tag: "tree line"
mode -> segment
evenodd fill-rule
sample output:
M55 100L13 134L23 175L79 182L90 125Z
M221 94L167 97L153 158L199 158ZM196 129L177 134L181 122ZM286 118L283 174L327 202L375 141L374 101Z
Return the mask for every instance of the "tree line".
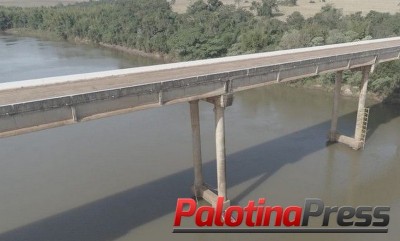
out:
M27 8L11 7L0 7L0 30L19 28L52 32L62 39L73 39L77 38L97 43L103 43L119 45L144 51L150 53L161 53L178 60L191 60L276 50L323 45L395 36L400 36L400 14L383 13L372 11L365 15L360 12L344 16L341 10L329 5L322 7L321 11L309 18L305 18L299 11L288 15L285 22L275 18L280 2L276 0L264 0L252 4L252 12L240 7L240 1L236 1L237 5L224 5L220 0L197 0L187 8L186 13L178 14L171 9L174 1L158 0L103 0L86 2L64 6ZM399 61L381 65L372 77L375 81L370 86L371 90L380 94L388 95L400 88L400 82ZM356 85L359 81L358 75L348 74L345 79L348 83ZM327 76L323 79L328 83L332 81L331 76ZM287 4L296 4L296 1L283 1Z

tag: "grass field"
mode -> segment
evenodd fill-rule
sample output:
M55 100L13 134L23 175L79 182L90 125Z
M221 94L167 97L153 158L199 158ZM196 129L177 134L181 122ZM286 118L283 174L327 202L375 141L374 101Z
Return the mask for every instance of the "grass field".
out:
M314 0L316 3L310 3L310 0L298 0L298 6L280 6L279 8L283 16L278 18L285 19L287 15L295 11L301 12L304 16L309 17L320 11L321 7L327 4L333 4L335 7L343 9L344 14L355 13L353 12L361 11L365 14L371 10L375 10L381 12L389 12L391 13L400 12L400 0L326 0L325 3L320 0ZM27 0L0 0L0 5L11 6L21 6L25 7L36 6L49 6L56 5L60 3L69 4L85 0L41 0L37 1ZM186 11L187 6L196 0L177 0L173 7L175 11L182 13ZM249 8L253 0L242 0L240 6L244 8ZM234 4L234 0L221 0L226 4Z
M333 4L335 7L343 9L344 14L355 13L353 12L361 11L365 14L371 10L375 10L381 12L389 12L391 13L400 12L400 5L399 7L400 0L326 0L325 3L319 0L314 0L316 3L310 3L310 0L298 0L298 6L280 6L279 8L281 12L285 15L290 14L295 11L301 12L304 16L309 17L320 11L321 7L327 4ZM194 0L176 0L174 8L176 12L184 12L188 5ZM252 0L242 0L240 6L245 8L249 8L251 4ZM228 4L234 4L234 0L222 0L223 3ZM285 18L285 16L279 18Z

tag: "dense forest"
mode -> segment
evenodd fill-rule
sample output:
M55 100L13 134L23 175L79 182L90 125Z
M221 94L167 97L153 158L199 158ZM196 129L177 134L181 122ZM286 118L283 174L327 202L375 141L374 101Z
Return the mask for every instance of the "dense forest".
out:
M0 7L0 30L4 31L10 29L21 28L38 31L54 32L60 39L78 39L95 43L104 43L123 46L140 50L149 53L157 53L165 55L176 60L188 60L219 57L223 56L321 45L395 36L400 36L400 13L392 14L372 11L365 15L360 12L344 16L341 10L329 5L324 6L319 13L307 20L299 11L287 16L286 21L279 20L275 17L278 13L279 4L296 4L296 1L263 0L258 3L253 3L250 11L233 5L225 5L218 0L196 1L188 7L186 13L180 14L173 12L171 5L175 1L157 0L103 0L87 2L65 6L29 8L7 7ZM383 96L389 96L398 91L400 86L400 63L397 61L380 65L373 75L370 90ZM345 82L356 87L360 81L360 74L345 73ZM326 85L331 84L334 78L330 74L311 79Z

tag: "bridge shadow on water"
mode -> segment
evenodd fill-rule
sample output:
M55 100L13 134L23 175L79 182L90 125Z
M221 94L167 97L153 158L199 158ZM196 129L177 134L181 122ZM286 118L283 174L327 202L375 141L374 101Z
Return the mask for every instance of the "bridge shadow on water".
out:
M190 195L188 189L193 179L193 169L187 169L168 176L88 204L55 215L1 234L0 241L69 241L73 240L98 241L111 241L123 236L137 227L146 224L174 211L177 198ZM233 202L237 203L286 164L294 163L309 155L326 147L326 135L330 126L330 120L263 143L233 154L227 157L228 186L237 185L258 176L258 180L244 191L235 197L231 197ZM395 111L389 106L378 104L371 107L371 119L369 127L369 136L371 136L378 126L400 116L400 111ZM340 117L341 129L345 134L352 134L354 130L354 124L357 113L354 112ZM204 166L206 180L215 180L215 162L207 162ZM374 115L378 111L385 114Z

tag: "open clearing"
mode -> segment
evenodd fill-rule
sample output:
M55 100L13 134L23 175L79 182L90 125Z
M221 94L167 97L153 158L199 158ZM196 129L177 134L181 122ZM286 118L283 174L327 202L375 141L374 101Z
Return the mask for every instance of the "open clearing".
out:
M322 2L321 0L314 0L316 3L310 3L310 0L298 0L298 6L279 6L279 10L285 15L291 14L292 12L297 11L301 12L304 16L309 17L320 11L321 7L327 4L333 4L335 7L343 9L344 14L354 13L358 11L362 11L365 15L371 10L382 12L388 12L393 13L400 12L400 5L399 7L400 0L326 0L326 2ZM194 0L176 0L174 8L176 12L185 12L187 6ZM250 7L252 0L241 0L240 6L247 9ZM221 0L225 4L234 4L235 0Z

